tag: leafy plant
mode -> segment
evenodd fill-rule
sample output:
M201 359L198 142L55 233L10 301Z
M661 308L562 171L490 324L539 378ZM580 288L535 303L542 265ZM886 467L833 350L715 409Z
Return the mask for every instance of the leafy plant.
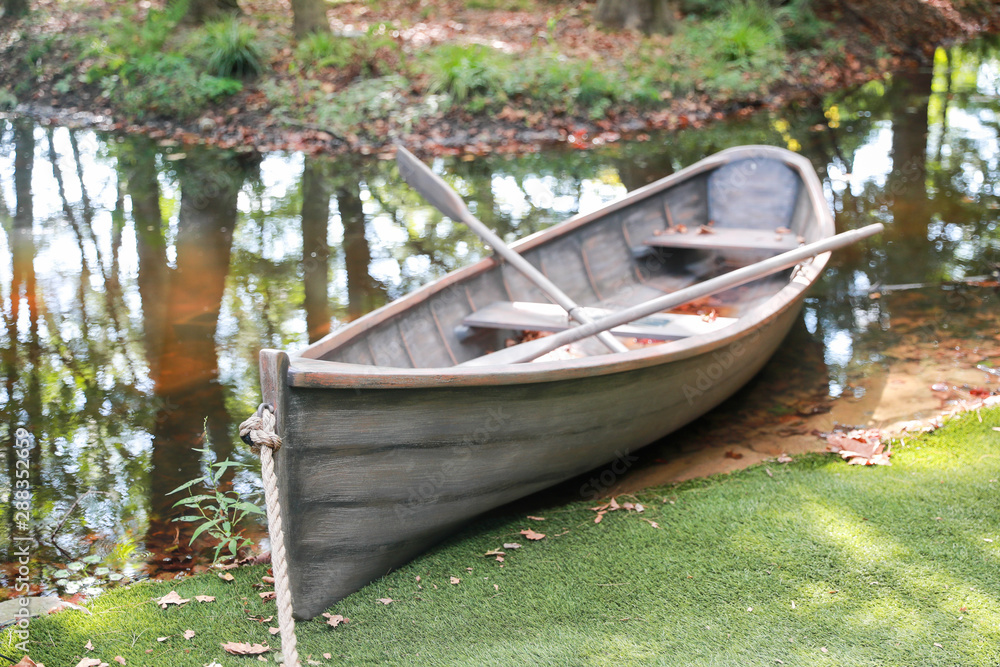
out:
M463 102L474 96L482 96L502 100L507 98L504 88L504 71L517 63L500 61L511 60L494 50L478 44L470 45L446 44L435 49L431 55L430 73L431 77L430 90L435 93L442 92L451 96L455 101Z
M204 33L201 49L204 53L205 64L208 72L220 78L253 78L264 72L263 55L257 44L257 33L254 28L241 22L237 17L231 17L226 19L209 23L204 26Z
M191 545L203 532L218 541L212 560L217 562L224 551L228 552L228 556L236 556L240 550L252 546L254 542L244 535L245 529L238 527L248 515L263 515L264 511L255 504L243 500L232 492L224 492L220 490L220 480L229 468L245 468L246 464L227 459L209 464L206 473L202 476L188 481L172 491L167 496L187 490L190 495L176 502L173 507L185 507L197 513L178 517L172 520L190 522L198 524L190 538ZM200 484L204 485L207 493L194 494L192 488ZM194 449L204 454L208 453L208 449Z
M317 70L329 67L339 69L348 67L357 55L356 42L354 38L336 36L329 32L313 32L300 41L295 52L296 59L304 69Z

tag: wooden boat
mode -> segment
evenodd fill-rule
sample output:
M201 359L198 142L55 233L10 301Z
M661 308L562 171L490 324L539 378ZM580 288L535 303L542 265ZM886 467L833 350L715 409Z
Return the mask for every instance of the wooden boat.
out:
M338 600L416 556L478 514L605 464L664 436L722 402L761 369L798 317L806 291L820 275L829 255L824 254L800 265L719 294L698 313L658 314L613 331L633 349L612 354L592 338L533 363L461 366L531 331L557 331L568 326L565 314L507 263L490 257L453 273L342 328L292 357L269 349L260 353L263 400L274 405L283 448L275 455L294 609L299 618L312 618ZM516 250L594 315L630 306L834 233L834 225L816 174L807 159L778 147L752 146L725 150L590 214L580 215L520 241Z

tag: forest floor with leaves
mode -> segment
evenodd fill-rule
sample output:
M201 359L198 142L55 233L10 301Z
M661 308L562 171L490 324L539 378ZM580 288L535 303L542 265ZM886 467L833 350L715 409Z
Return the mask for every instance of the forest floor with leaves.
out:
M908 0L898 3L789 3L781 10L758 3L701 2L702 14L685 17L672 37L599 29L592 18L595 2L572 3L549 0L491 1L333 2L327 14L336 37L292 41L290 8L277 0L242 0L242 28L215 30L215 37L169 22L171 8L161 2L32 0L32 16L0 25L0 105L45 121L146 134L157 140L270 150L378 153L397 140L424 154L527 151L545 143L566 142L580 149L628 137L643 140L648 132L694 126L795 101L809 103L825 93L883 76L893 69L929 62L934 46L998 30L1000 6L975 0ZM200 47L221 42L238 51L250 44L263 72L256 79L213 73L196 57Z
M741 471L606 499L551 505L532 497L481 519L449 541L334 605L324 616L298 624L299 652L305 665L503 664L674 665L705 664L982 665L1000 662L1000 517L994 509L1000 481L1000 407L960 415L935 432L891 443L892 466L848 465L835 455L808 454L789 461L770 461ZM243 665L256 654L268 662L280 662L272 588L267 566L255 566L167 581L144 582L107 592L88 604L89 613L66 611L31 620L28 652L35 663L53 665ZM16 639L9 632L0 639L0 654L13 655Z

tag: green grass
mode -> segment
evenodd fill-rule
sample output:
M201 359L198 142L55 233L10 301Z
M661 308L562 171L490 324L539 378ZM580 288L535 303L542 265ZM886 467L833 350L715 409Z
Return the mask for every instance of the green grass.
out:
M300 653L324 664L526 665L778 665L973 665L1000 663L1000 440L1000 409L957 418L943 429L899 447L890 468L856 468L830 456L806 456L789 465L767 464L732 474L644 492L645 514L610 513L596 526L587 502L551 507L526 506L482 520L447 543L338 604L331 610L351 618L350 624L332 630L320 620L298 625ZM262 604L251 585L265 572L261 567L236 571L237 581L227 585L212 574L174 582L141 584L107 593L92 603L93 617L69 611L31 623L31 656L49 665L75 664L89 639L105 662L120 654L131 664L246 665L250 660L225 655L218 644L225 641L267 642L267 628L243 613L272 615L273 603ZM175 588L182 596L217 595L217 602L160 610L149 601ZM512 540L525 546L509 553L503 568L481 554ZM540 530L549 536L532 544L518 534L524 527ZM190 642L180 636L189 627L198 633ZM0 642L1 653L11 654L10 639ZM527 521L525 514L544 515L545 522ZM384 596L397 600L387 607L375 602ZM640 518L659 522L658 530Z

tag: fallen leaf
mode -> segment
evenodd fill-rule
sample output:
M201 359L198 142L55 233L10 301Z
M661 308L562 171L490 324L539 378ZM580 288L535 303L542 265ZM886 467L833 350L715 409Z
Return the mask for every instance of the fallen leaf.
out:
M228 572L218 573L219 578L224 580L225 581L230 582L234 580L235 576Z
M84 658L74 667L108 667L108 664L96 658ZM43 667L40 664L39 667Z
M528 515L526 518L530 520L539 521L544 521L545 519L544 517L540 517Z
M933 646L940 648L944 648L942 644L935 642L934 641Z
M325 660L326 658L327 660L332 659L332 654L330 653L324 653L322 654Z
M213 596L201 595L197 595L194 599L199 602L207 603L210 602L214 602L216 598Z
M280 628L276 627L269 627L268 630L269 634L274 635L276 635L280 633Z
M493 584L495 591L499 592L499 588L498 584Z
M273 584L275 583L275 579L273 577L269 576L263 576L262 579L263 582L269 584Z
M734 459L742 459L744 454L730 450L725 452L724 457Z
M94 646L93 646L91 641L89 639L88 641L84 647L86 650L90 651L94 650Z
M644 512L645 507L640 503L636 503L634 507L634 509L637 513L641 513Z
M171 637L167 636L160 636L162 637L157 637L156 641L162 643L166 641Z
M195 630L189 629L184 631L183 635L184 639L189 640L193 638L196 634Z
M460 583L461 582L460 578L453 576L450 577L450 582L452 585L456 585Z
M259 655L270 650L268 645L232 642L221 644L224 650L229 653L235 655Z
M845 433L834 432L827 435L827 451L838 454L852 465L890 465L891 452L884 452L885 445L882 441L882 432L878 429L859 429Z
M327 619L326 623L332 627L337 627L342 624L347 624L350 620L339 614L335 614L323 613L323 616Z
M652 527L657 529L660 528L659 524L656 522L646 518L642 518L642 520L650 524Z
M826 647L821 647L821 649L820 650L825 653L829 652L828 651Z
M122 665L126 665L126 660L121 656L115 656L114 661Z
M502 551L498 549L494 549L484 554L487 557L501 557L506 555L506 552Z
M276 599L276 591L265 591L258 594L262 601L272 601Z
M527 539L536 541L544 538L546 534L539 533L530 529L520 531Z
M617 502L616 498L612 497L608 504L609 509L613 511L619 509L620 507L619 503Z
M506 549L515 550L521 548L521 545L518 543L504 543L502 548Z
M380 598L376 601L384 605L388 605L394 602L396 600L389 598Z
M776 458L777 462L782 464L791 462L793 460L792 457L788 456L789 455L783 453Z
M594 522L596 524L602 523L601 522L606 512L602 511L600 511L600 513L599 511L595 517Z
M21 660L11 667L44 667L44 665L41 665L32 660L28 655L24 655Z

